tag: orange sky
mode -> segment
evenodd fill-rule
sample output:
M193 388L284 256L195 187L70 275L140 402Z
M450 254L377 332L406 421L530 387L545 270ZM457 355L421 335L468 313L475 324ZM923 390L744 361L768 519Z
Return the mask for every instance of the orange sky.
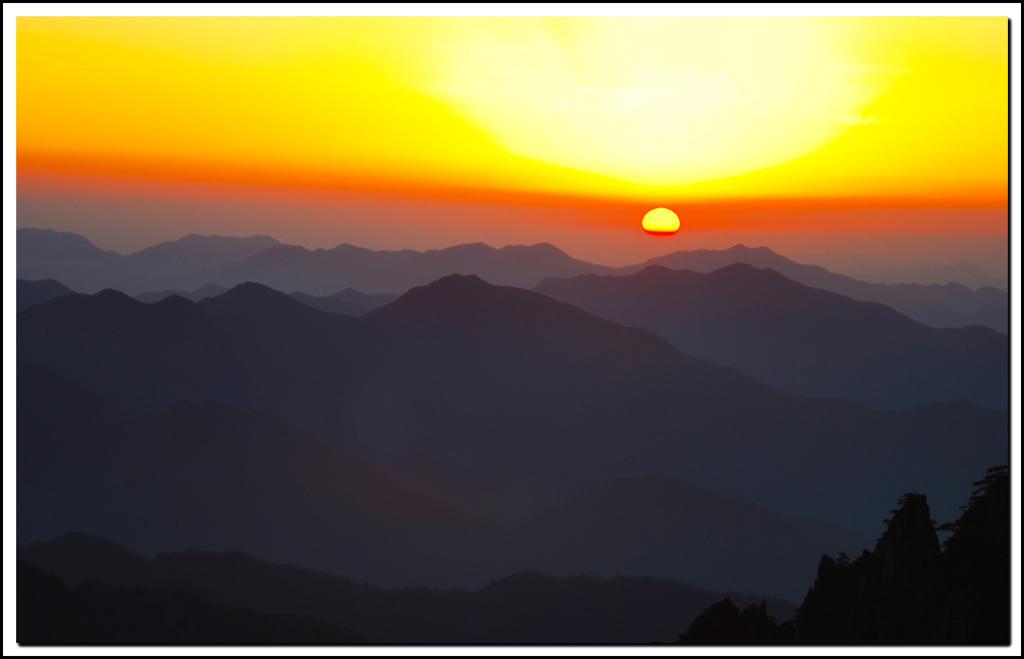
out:
M74 219L46 214L60 200L93 198L134 208L140 224L181 200L230 201L336 205L335 222L315 220L323 240L346 240L345 205L383 204L393 210L381 236L417 223L424 232L434 223L461 241L473 240L474 229L500 215L524 236L563 235L566 230L636 228L647 209L663 205L678 211L685 231L928 233L1006 235L1008 135L1006 18L243 18L17 18L17 137L19 225L74 226ZM436 219L421 207L432 204L448 209L442 222ZM95 217L80 232L112 230ZM279 223L308 221L297 211ZM160 231L173 233L173 222L164 218ZM518 213L490 212L498 207L521 209Z

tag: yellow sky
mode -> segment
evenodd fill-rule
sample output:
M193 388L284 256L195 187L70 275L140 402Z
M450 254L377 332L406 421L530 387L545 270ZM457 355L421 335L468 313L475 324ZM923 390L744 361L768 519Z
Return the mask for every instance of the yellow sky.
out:
M423 190L434 186L636 200L732 199L778 197L902 198L960 205L1005 206L1007 187L1007 19L1000 18L171 18L17 18L17 127L19 176L51 172L195 180Z

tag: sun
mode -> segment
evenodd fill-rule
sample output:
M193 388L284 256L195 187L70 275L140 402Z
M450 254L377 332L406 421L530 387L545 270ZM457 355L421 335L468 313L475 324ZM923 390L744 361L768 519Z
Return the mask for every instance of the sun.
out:
M666 236L675 234L680 229L680 221L678 215L668 208L659 207L651 210L646 213L642 221L642 227L648 234L655 235Z

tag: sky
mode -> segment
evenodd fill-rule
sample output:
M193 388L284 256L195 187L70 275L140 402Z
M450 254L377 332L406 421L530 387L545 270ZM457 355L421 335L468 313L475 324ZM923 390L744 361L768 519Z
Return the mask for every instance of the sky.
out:
M129 252L191 232L230 235L271 234L285 242L325 248L344 242L380 249L423 249L480 241L495 245L552 242L577 257L618 266L679 249L766 244L788 255L855 252L888 261L974 262L999 275L1006 272L1008 205L1008 24L1005 17L166 17L17 17L17 225L81 232L103 248ZM640 220L651 207L673 208L682 227L673 237L645 235Z

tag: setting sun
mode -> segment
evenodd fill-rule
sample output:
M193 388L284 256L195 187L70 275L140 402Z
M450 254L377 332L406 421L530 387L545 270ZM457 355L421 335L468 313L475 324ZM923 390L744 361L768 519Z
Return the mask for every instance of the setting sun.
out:
M676 233L680 227L680 221L678 215L672 210L665 208L656 208L647 212L642 221L642 227L648 233L654 235L671 235Z

